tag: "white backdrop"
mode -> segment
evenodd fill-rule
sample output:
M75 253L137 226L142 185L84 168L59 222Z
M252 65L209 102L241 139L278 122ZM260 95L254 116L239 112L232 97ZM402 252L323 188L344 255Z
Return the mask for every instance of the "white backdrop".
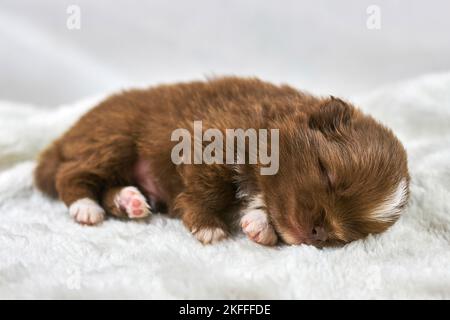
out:
M370 91L375 87L431 72L450 70L449 12L450 1L390 0L305 1L291 0L280 1L202 0L180 1L98 0L0 0L0 99L37 104L48 107L70 102L98 93L134 85L202 78L206 75L223 74L254 75L277 82L286 82L317 93L351 96ZM68 4L80 5L81 13L81 30L68 30L66 26ZM366 10L371 3L381 8L381 30L369 30L366 26L367 15Z

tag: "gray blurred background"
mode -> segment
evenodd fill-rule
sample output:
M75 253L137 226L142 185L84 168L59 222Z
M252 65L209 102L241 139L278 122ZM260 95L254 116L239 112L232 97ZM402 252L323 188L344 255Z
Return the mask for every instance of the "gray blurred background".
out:
M215 75L252 75L276 82L286 82L315 93L351 96L362 94L374 88L427 73L450 70L450 1L376 0L319 1L231 0L150 1L124 0L111 1L99 0L0 0L0 99L51 107L70 102L103 92L133 86L202 78ZM70 30L66 27L67 7L73 3L81 8L81 30ZM381 8L381 30L369 30L366 25L368 16L366 9L371 3Z

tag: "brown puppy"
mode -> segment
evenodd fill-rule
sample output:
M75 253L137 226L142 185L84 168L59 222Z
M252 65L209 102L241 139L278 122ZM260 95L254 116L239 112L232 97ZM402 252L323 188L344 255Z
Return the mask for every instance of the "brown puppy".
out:
M311 244L319 247L346 243L385 230L397 220L408 199L409 179L405 150L391 131L342 100L334 98L317 98L287 86L276 86L256 79L223 78L208 81L159 86L145 90L132 90L110 97L85 115L67 132L43 153L35 173L36 185L46 193L65 202L76 221L86 224L97 224L103 220L105 211L119 217L139 218L147 216L153 211L164 211L181 218L189 230L203 243L213 243L231 234L233 222L239 221L243 231L253 240L264 245L273 245L280 239L289 244ZM202 120L203 129L216 128L223 132L228 128L279 129L279 171L273 175L261 175L261 162L254 164L173 164L172 151L177 142L170 139L175 129L184 128L193 133L195 120Z

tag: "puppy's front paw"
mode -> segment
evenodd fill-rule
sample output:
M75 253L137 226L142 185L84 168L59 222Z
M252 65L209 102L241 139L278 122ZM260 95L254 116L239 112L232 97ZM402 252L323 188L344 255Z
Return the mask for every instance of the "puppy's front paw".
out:
M195 237L201 242L204 244L212 244L224 239L227 237L227 233L221 228L210 228L206 227L206 228L193 229L192 232Z
M88 198L84 198L76 201L70 205L69 210L70 215L75 219L78 223L88 225L95 225L101 223L104 219L105 213L104 209L93 200Z
M241 218L240 224L243 231L251 240L255 242L263 245L272 246L276 244L278 239L274 229L267 219L267 214L264 210L260 209L255 209L248 212Z
M114 202L118 208L124 210L127 214L129 218L133 219L142 218L146 217L151 214L150 208L145 198L137 188L131 186L122 188L114 200Z

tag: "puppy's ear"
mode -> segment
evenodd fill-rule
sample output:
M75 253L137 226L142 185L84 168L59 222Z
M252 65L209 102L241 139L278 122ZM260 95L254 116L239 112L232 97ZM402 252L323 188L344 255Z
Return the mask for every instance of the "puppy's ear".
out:
M354 108L345 102L337 98L330 96L330 98L324 101L322 105L320 105L318 109L311 114L309 119L308 124L311 129L318 130L324 133L333 133L338 132L340 128L350 125L352 116L354 112Z

